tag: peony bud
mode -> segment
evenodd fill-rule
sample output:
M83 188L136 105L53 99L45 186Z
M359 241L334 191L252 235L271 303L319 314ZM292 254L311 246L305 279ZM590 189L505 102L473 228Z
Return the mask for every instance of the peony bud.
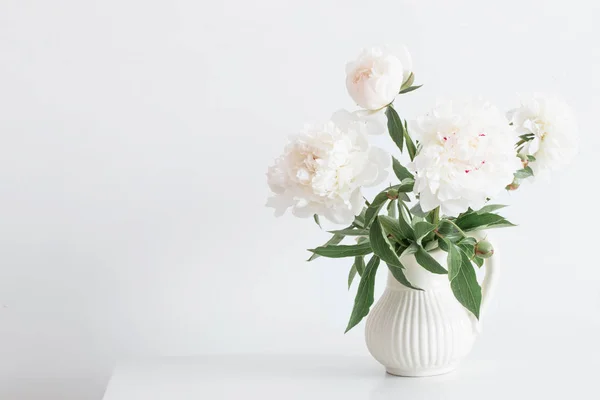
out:
M494 254L494 250L492 245L489 241L485 240L481 240L476 244L475 249L475 254L476 256L484 259L489 258Z
M388 199L393 200L397 199L399 194L399 192L398 191L394 189L391 189L387 191L387 195Z
M363 50L356 60L349 62L346 67L346 85L348 92L354 101L361 107L367 110L378 110L390 104L398 94L403 83L409 78L412 67L410 55L406 49L393 49L386 47L376 47Z
M512 183L506 186L506 190L510 191L514 191L518 189L520 186L516 179Z

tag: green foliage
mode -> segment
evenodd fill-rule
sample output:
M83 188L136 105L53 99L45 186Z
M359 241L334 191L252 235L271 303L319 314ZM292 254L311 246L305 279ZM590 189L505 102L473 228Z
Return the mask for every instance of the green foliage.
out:
M426 221L419 221L421 222L416 222L414 225L414 237L418 244L420 244L422 239L426 236L436 228L436 225Z
M399 185L391 186L379 193L367 208L365 212L365 215L363 223L363 227L367 228L371 224L373 220L379 213L384 204L389 200L393 199L398 198L398 192L401 190L406 190L410 187L411 183L408 181ZM415 181L412 181L413 186Z
M491 213L500 209L507 207L506 205L487 205L475 212L478 214Z
M418 85L416 86L411 86L404 89L399 92L399 94L403 94L408 93L417 89L418 89L424 85Z
M411 161L413 161L416 155L416 151L417 151L416 147L409 134L408 131L407 121L405 119L404 126L404 130L406 145L409 155Z
M314 213L313 218L315 222L319 227L320 228L322 229L322 227L320 223L319 215Z
M422 210L420 203L418 203L410 209L410 211L413 215L425 218L429 213Z
M396 158L392 157L392 164L393 170L396 176L400 182L404 181L406 179L410 179L414 180L414 177L412 173L409 172L407 168L402 165L401 164Z
M369 242L365 242L354 245L330 245L314 248L316 249L308 249L312 252L321 256L332 258L338 258L351 257L365 255L372 253L373 251Z
M365 200L366 205L350 226L343 229L329 231L334 235L322 246L310 250L313 254L309 261L321 256L332 258L354 257L354 261L348 273L348 289L355 279L360 279L353 309L346 332L358 324L368 313L373 303L375 276L380 262L384 261L390 272L399 283L414 290L421 290L410 282L407 278L403 264L407 257L413 257L420 266L434 274L447 274L454 297L478 319L481 305L481 288L476 280L475 265L479 267L485 264L483 257L493 255L493 248L489 244L490 251L484 252L484 246L471 236L469 232L485 229L514 225L496 212L506 206L489 204L478 210L468 210L455 218L441 216L439 208L424 212L418 202L410 208L409 204L415 183L415 177L397 158L392 157L393 172L399 183L388 187L376 195L371 202ZM400 151L407 150L410 160L414 160L417 153L417 146L410 136L407 122L400 117L391 103L386 109L387 125L390 136ZM531 156L522 156L523 168L516 172L512 189L518 187L520 180L533 176L533 170L527 164L536 160ZM415 76L411 74L403 84L400 93L408 93L421 87L413 85ZM429 252L439 250L447 252L446 266L437 261ZM348 245L340 244L345 237L355 238L357 243ZM521 146L532 138L525 134L521 139ZM365 266L365 256L372 253L369 261ZM320 226L319 216L315 215L314 220Z
M458 242L458 247L467 255L469 259L472 259L475 255L475 248L474 250L476 243L477 243L475 239L471 237L467 237L469 238L465 238Z
M481 268L484 264L484 259L480 257L476 256L471 260L477 265L477 266Z
M419 245L415 243L412 243L402 251L401 255L409 255L414 254L418 251L420 247Z
M371 226L369 239L371 244L371 247L375 255L388 264L402 268L399 258L386 236L379 221L379 217L377 217Z
M533 170L528 166L525 167L515 172L514 176L518 179L524 179L530 177L534 175Z
M380 223L387 234L392 235L396 242L400 242L404 239L408 239L404 232L401 228L398 219L387 216L382 215L378 217Z
M364 272L365 267L364 256L356 256L355 259L354 265L356 269L359 276L362 276Z
M454 224L450 220L442 219L437 226L436 231L440 236L452 241L457 241L464 236L460 229Z
M349 272L348 279L348 288L349 290L355 277L357 273L357 269L355 264L353 264Z
M377 256L373 256L365 268L364 272L359 285L354 305L349 322L345 331L346 333L355 326L367 315L374 300L374 289L376 272L380 262L380 260Z
M464 231L468 231L486 229L497 227L512 226L516 226L500 215L492 213L479 213L471 212L460 216L455 221L456 225Z
M345 228L345 229L329 231L329 233L345 236L367 236L370 234L369 233L368 229L354 228Z
M422 267L431 272L435 274L444 274L448 273L430 254L421 247L420 246L415 254L415 257L417 261Z
M457 274L451 281L451 288L457 300L467 309L473 313L478 319L480 310L482 296L481 288L477 281L475 272L471 263L468 257L464 252L460 251L461 259L461 266Z
M410 240L415 240L415 233L410 223L407 219L407 215L405 210L399 202L399 212L398 221L399 227L403 234L403 237Z
M403 285L409 288L422 291L423 290L413 285L412 284L406 277L404 273L403 268L389 264L387 264L389 270L397 281Z
M365 216L367 208L368 207L363 207L360 214L356 216L355 217L355 218L351 227L354 226L360 228L364 228L365 226L364 221L365 223Z
M333 246L338 244L344 239L344 235L340 235L336 234L333 237L322 246L321 247ZM306 261L312 261L320 256L319 254L315 253Z
M389 202L387 207L388 215L389 217L393 218L397 218L397 204L396 206L397 200L393 200Z
M415 76L413 72L411 72L408 78L403 83L400 89L401 90L405 89L412 86L414 82Z
M387 119L387 125L390 137L394 142L401 152L403 151L404 138L405 136L404 131L404 127L400 118L394 108L390 104L387 108L385 112Z
M402 183L395 188L399 192L404 192L404 193L408 192L412 192L414 188L414 180L410 178L406 178L401 182Z
M459 248L453 243L445 239L442 239L447 249L448 257L447 255L448 273L448 277L450 281L454 280L457 276L460 271L462 264L462 257Z

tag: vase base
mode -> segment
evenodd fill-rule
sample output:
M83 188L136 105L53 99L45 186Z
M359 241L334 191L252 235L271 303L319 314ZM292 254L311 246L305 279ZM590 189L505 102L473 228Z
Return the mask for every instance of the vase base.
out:
M449 373L453 371L457 368L457 364L453 364L442 367L436 368L424 368L410 369L396 368L386 367L386 372L391 375L397 376L408 377L424 377L440 375Z

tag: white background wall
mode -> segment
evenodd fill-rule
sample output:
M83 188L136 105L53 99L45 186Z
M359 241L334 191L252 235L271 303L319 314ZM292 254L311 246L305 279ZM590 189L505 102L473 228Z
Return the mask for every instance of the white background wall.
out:
M502 282L474 356L494 358L500 351L517 353L536 346L536 336L553 334L560 325L585 333L600 323L600 266L596 257L598 129L600 51L598 46L600 6L593 1L338 1L316 0L150 1L120 0L84 1L0 0L0 399L100 399L114 361L128 356L247 352L366 354L361 327L343 335L355 291L346 292L347 260L304 263L308 249L328 238L311 221L274 217L266 207L266 168L280 152L288 136L308 121L320 121L339 107L353 108L344 88L344 64L364 46L383 42L407 44L413 56L417 80L426 86L396 103L401 115L411 119L431 106L437 95L483 95L506 109L516 104L516 91L558 92L573 106L581 124L582 150L572 167L555 175L551 183L540 183L501 199L516 204L505 212L520 227L496 232L504 267ZM380 273L377 291L382 292L385 274ZM558 349L568 345L558 336ZM590 352L599 349L590 339Z

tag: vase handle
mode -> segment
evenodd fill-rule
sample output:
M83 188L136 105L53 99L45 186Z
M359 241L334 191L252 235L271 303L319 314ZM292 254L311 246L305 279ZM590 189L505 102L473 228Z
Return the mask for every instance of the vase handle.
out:
M485 315L490 302L493 296L499 277L498 264L499 266L497 247L494 242L494 252L493 256L485 260L484 266L485 270L484 278L481 286L482 288L482 300L480 310L479 320L473 317L473 322L474 328L477 333L481 332L482 319Z

